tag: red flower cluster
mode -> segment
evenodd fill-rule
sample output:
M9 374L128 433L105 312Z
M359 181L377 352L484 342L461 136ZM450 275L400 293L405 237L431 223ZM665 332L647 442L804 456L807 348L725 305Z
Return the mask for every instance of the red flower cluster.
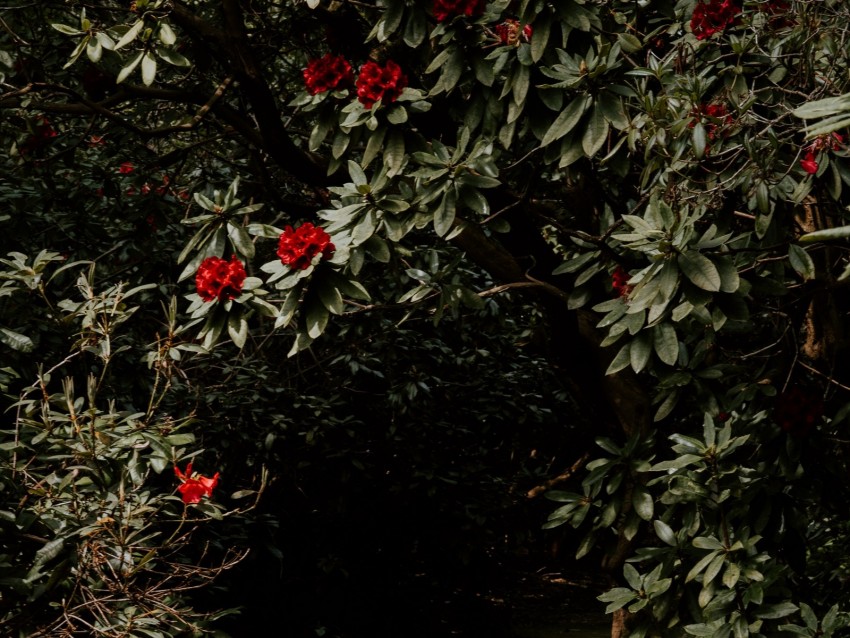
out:
M361 69L356 82L358 99L367 109L371 109L375 102L380 100L384 103L389 103L394 101L400 96L403 89L407 86L408 78L403 74L399 65L389 59L383 67L372 61L366 62Z
M780 394L777 398L773 417L782 430L796 436L805 436L821 420L824 410L824 406L822 398L798 386L794 386Z
M324 229L315 227L311 222L303 223L297 230L288 225L280 236L277 253L282 263L294 270L304 270L310 266L315 256L321 254L323 259L328 259L335 253L335 245L330 242L330 237Z
M514 19L508 19L496 26L495 30L502 44L510 46L518 46L522 41L529 42L533 32L531 25L525 25L520 31L520 24L518 20Z
M700 40L710 37L714 34L722 31L735 22L738 16L742 11L741 0L699 0L693 11L691 22L691 29L695 36Z
M452 17L460 15L464 15L468 17L476 17L481 15L484 11L486 4L486 0L434 0L433 13L438 22L442 22Z
M631 292L633 287L627 283L631 276L622 266L617 266L612 275L612 289L621 297L627 297Z
M804 149L806 153L800 164L804 171L809 174L817 174L819 165L816 159L816 153L825 150L839 151L844 143L844 137L836 132L819 136L814 140Z
M353 84L354 80L352 67L343 56L327 53L323 57L311 60L303 71L304 81L308 93L312 95L341 88L345 88Z
M134 165L130 162L124 162L119 166L118 170L120 174L131 174L134 170Z
M32 132L20 147L18 152L22 155L28 155L42 148L51 142L57 135L50 122L46 117L42 115L38 118L37 122L32 128Z
M203 496L212 497L212 491L217 485L219 478L219 471L211 478L200 475L192 476L192 461L187 465L185 474L175 465L174 470L176 477L181 480L181 484L177 489L181 494L184 504L195 504L200 502Z
M232 299L240 295L246 276L246 272L242 263L234 254L230 261L217 257L208 257L201 262L196 277L196 284L197 292L204 301L213 301L217 299L223 301Z

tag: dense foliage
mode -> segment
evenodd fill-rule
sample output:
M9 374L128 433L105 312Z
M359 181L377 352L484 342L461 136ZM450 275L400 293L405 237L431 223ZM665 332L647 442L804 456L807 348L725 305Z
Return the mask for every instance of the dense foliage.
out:
M850 6L838 0L493 0L226 0L46 1L2 9L0 37L3 256L0 277L0 387L10 403L0 445L2 623L22 636L177 636L230 630L229 617L251 597L300 626L346 636L346 621L308 597L344 604L335 584L377 570L389 596L400 572L473 561L499 546L509 516L527 515L510 529L575 527L576 557L598 557L612 584L604 595L614 637L840 635L846 626L848 458L847 247ZM537 521L517 494L545 491L555 505ZM240 569L252 560L280 583L259 592ZM347 538L351 547L340 556L326 551Z

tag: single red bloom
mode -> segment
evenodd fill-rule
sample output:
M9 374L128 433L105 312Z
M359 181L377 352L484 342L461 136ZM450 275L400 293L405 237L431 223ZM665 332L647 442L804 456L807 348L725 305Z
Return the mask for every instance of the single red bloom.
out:
M125 162L120 165L118 170L120 174L131 174L134 170L134 165L130 162Z
M211 499L213 489L216 487L219 479L220 473L216 472L212 478L200 475L192 476L192 461L187 466L185 473L180 470L178 466L174 465L174 471L177 478L181 480L181 484L177 489L181 494L184 504L194 504L199 503L204 495Z
M196 286L199 296L206 301L213 301L217 299L222 301L230 300L240 295L247 274L241 261L234 254L230 261L217 257L208 257L201 262L196 277Z
M510 46L518 46L522 41L529 42L533 32L531 25L526 24L520 32L519 21L515 19L508 19L496 26L495 30L502 44Z
M306 89L311 96L327 91L351 86L354 82L353 70L348 61L342 56L328 53L321 58L310 61L303 72Z
M460 15L464 15L468 17L476 17L481 15L484 11L486 4L486 0L434 0L433 13L438 22L442 22L452 17Z
M631 276L622 266L617 266L612 275L612 289L621 297L627 297L631 292L633 287L627 283Z
M816 174L819 168L819 166L815 158L815 154L812 152L808 152L803 160L800 161L800 164L804 171L809 174Z
M691 22L691 29L695 36L700 40L710 37L716 33L721 32L736 22L738 16L742 11L741 0L699 0L693 11Z
M315 256L321 254L323 259L329 259L335 253L335 247L326 231L322 228L315 227L311 222L303 223L297 230L288 225L280 236L277 253L284 265L288 265L292 270L304 270L311 265Z
M89 147L94 147L101 146L105 145L105 136L91 135L87 142Z
M57 136L57 132L53 128L48 118L43 115L37 118L35 123L31 128L32 132L20 147L18 152L22 155L27 155L40 150L50 143Z
M367 109L371 109L375 102L380 100L385 104L395 101L401 94L408 82L408 78L402 71L399 65L389 59L383 67L372 61L366 62L361 69L356 82L357 92L359 101L364 104Z

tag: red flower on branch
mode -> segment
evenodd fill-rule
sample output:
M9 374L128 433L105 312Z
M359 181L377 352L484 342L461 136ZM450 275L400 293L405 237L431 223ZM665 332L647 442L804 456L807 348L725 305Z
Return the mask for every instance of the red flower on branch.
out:
M311 265L315 256L321 254L323 259L329 259L335 253L335 247L326 231L322 228L316 227L308 221L295 230L288 225L280 236L277 253L282 263L295 270L304 270Z
M367 109L371 109L374 103L380 100L385 104L395 101L401 94L408 82L408 78L402 71L399 65L389 59L383 67L372 61L366 62L362 67L356 82L357 93L359 101L364 104Z
M823 151L840 151L844 143L844 137L836 131L832 133L819 136L812 141L808 146L804 147L805 157L800 161L800 165L807 174L817 174L819 167L816 154Z
M518 20L514 19L508 19L496 26L495 30L502 44L510 46L518 46L522 41L529 42L533 32L531 25L527 24L520 31L520 24Z
M708 156L711 146L710 142L717 138L717 132L720 127L730 125L734 120L733 116L729 113L726 104L715 103L713 104L701 104L695 108L692 114L695 119L689 124L689 128L693 128L698 121L702 123L706 133L707 142L705 147L704 154Z
M134 170L134 165L130 162L124 162L120 164L118 170L120 174L131 174Z
M804 156L806 157L799 162L804 171L809 174L817 174L819 167L819 165L815 158L815 154L813 152L809 152Z
M468 17L476 17L481 15L484 11L486 4L486 0L434 0L433 13L438 22L442 22L452 17L460 15L464 15Z
M633 287L627 283L631 276L622 266L617 266L612 275L612 289L621 297L627 297L631 292Z
M211 498L213 489L217 486L220 473L216 472L212 478L199 475L192 476L192 461L187 465L185 473L180 470L178 466L174 466L175 475L181 482L177 489L181 496L185 504L194 504L199 503L204 496Z
M213 301L217 299L222 301L231 300L240 294L247 274L242 263L234 254L230 261L217 257L208 257L201 262L196 277L196 286L199 296L206 301Z
M348 61L342 56L327 53L322 58L311 60L303 71L304 80L307 91L311 95L346 87L351 86L354 82L353 70Z
M693 11L690 28L699 41L722 31L736 22L737 18L742 11L741 0L699 0Z

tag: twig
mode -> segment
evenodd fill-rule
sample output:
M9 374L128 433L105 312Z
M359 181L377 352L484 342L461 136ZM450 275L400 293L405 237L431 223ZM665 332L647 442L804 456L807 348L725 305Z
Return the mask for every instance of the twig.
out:
M533 488L527 492L527 498L534 498L547 491L556 485L564 482L570 479L574 473L578 471L587 461L590 455L590 452L585 452L579 459L575 461L573 465L561 474L549 480L544 483Z

